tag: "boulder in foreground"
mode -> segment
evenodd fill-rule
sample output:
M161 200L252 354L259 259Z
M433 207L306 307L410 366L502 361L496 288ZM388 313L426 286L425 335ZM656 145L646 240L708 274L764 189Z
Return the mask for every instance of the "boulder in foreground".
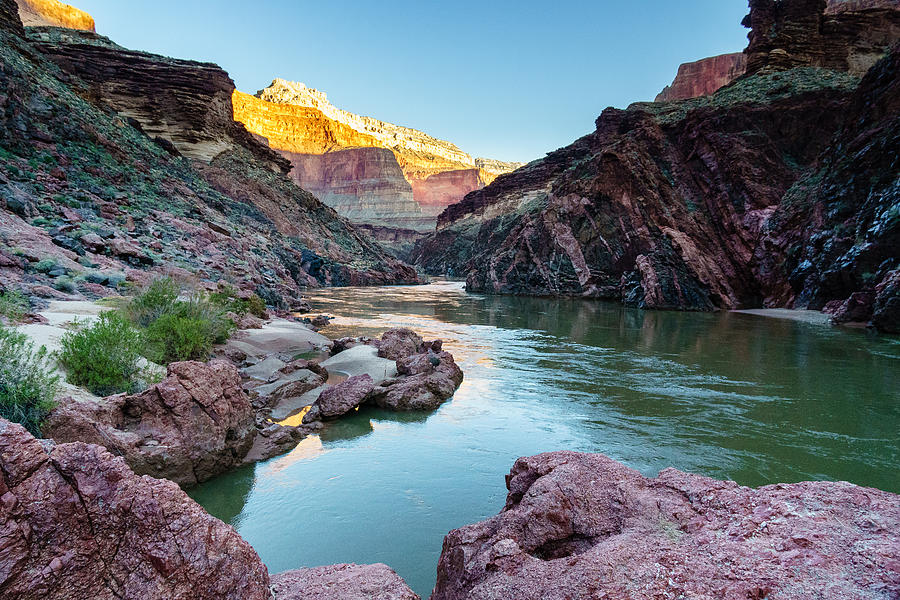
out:
M268 573L253 549L232 528L209 515L172 482L135 475L122 460L98 446L79 442L62 444L36 440L22 427L0 418L0 597L21 600L155 600L218 600L224 598L270 600Z
M194 485L239 465L251 447L256 433L254 410L241 386L241 378L236 368L226 361L214 360L207 364L192 361L169 364L167 379L138 394L113 396L99 401L66 399L50 416L42 434L59 442L81 441L104 446L114 454L123 456L134 472L172 480L182 485Z
M773 485L754 489L666 468L653 480L603 455L557 452L519 459L506 479L509 492L505 509L494 518L453 531L445 538L433 600L525 600L675 598L744 600L770 598L779 600L897 598L900 583L900 496L843 482L811 482Z
M294 570L272 576L272 586L278 600L419 600L419 598L394 571L384 564L363 565L347 564Z

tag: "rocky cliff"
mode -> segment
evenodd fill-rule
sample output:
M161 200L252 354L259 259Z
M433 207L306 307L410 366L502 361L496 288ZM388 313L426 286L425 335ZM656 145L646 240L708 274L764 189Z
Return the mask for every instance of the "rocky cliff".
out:
M416 282L415 271L388 255L384 249L282 174L291 164L232 120L231 98L235 88L227 74L214 65L177 60L126 50L95 34L55 28L28 28L27 40L9 1L4 0L0 35L0 287L15 286L39 296L100 295L112 294L123 281L142 282L153 272L190 277L209 283L225 279L256 290L273 305L288 308L307 286ZM35 269L51 261L59 268Z
M763 599L804 600L810 598L891 598L900 587L900 572L896 567L897 540L895 532L900 525L900 496L843 482L811 482L773 485L754 489L669 469L650 479L602 455L558 452L518 459L506 479L509 491L503 511L491 519L450 532L445 539L432 600L460 600L598 598L613 600L644 598Z
M732 53L704 59L694 62L683 64L679 67L675 80L656 97L656 102L675 100L680 100L709 95L743 75L746 69L746 56L742 53Z
M94 19L87 13L57 0L16 0L20 17L25 26L53 26L94 32L95 28Z
M412 257L431 272L466 276L469 290L496 293L566 294L613 299L638 307L699 310L762 306L823 308L827 302L844 300L860 290L872 293L898 266L896 235L900 220L894 218L897 197L898 112L891 109L899 93L896 51L882 61L860 82L848 60L838 60L845 70L805 67L784 70L783 53L775 51L770 62L757 63L756 74L742 78L711 96L678 102L636 104L625 110L607 109L597 121L595 132L473 193L441 214L437 233L417 245ZM778 3L779 10L798 18L771 29L770 7L754 1L749 22L772 30L776 39L791 39L794 47L812 47L821 42L798 40L808 22L821 20L826 4L795 0ZM829 31L876 30L896 17L879 10L837 14ZM760 33L756 28L750 34L752 48ZM833 55L846 57L853 43ZM826 36L825 46L836 47L838 42ZM886 107L866 112L865 105Z
M470 192L493 180L497 175L515 170L520 164L471 157L453 144L430 136L420 131L357 115L334 107L324 93L299 83L276 79L271 86L252 96L236 92L234 100L234 117L293 163L292 177L303 187L311 181L320 181L313 191L342 215L358 223L433 231L438 206L457 202ZM334 152L359 148L387 149L390 155L370 151L357 153L356 158L367 156L368 167L364 179L354 179L352 170L346 168L350 155ZM322 173L327 171L352 177L343 180L335 175L323 180ZM385 170L380 176L375 168L374 156ZM407 185L399 185L396 175L399 170Z

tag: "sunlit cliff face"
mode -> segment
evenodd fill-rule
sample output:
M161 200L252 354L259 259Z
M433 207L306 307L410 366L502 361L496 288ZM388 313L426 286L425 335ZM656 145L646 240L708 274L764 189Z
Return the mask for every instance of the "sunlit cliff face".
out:
M52 26L89 31L95 31L95 23L93 17L87 13L57 0L17 0L21 20L25 26Z
M293 82L275 80L272 85L253 96L235 91L233 98L234 118L255 135L266 139L271 147L280 152L293 163L292 176L298 185L309 190L344 216L356 222L376 224L426 231L434 228L437 215L447 206L460 201L466 194L484 187L499 175L515 169L521 164L472 157L450 142L435 138L417 130L357 115L334 107L324 93ZM361 149L378 149L385 152L379 154Z

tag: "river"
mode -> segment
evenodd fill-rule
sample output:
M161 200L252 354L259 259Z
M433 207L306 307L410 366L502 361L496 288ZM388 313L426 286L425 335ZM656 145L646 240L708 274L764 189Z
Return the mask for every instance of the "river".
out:
M315 311L338 316L323 333L333 338L349 335L378 335L389 327L408 326L428 339L441 338L465 373L465 380L453 399L429 414L399 414L366 408L307 439L289 454L218 477L189 492L212 514L231 524L257 551L272 573L294 568L344 562L389 564L425 599L431 592L443 537L449 530L496 514L505 503L504 477L517 457L561 449L602 452L650 476L669 466L751 486L814 479L843 480L900 493L900 339L803 322L732 313L644 312L612 304L574 299L494 297L466 294L461 283L439 282L427 286L325 289L308 294Z

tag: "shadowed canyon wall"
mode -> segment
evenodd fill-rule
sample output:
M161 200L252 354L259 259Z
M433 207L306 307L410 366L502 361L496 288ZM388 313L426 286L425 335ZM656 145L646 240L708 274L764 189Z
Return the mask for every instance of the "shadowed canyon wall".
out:
M612 299L643 308L701 310L748 307L835 307L847 302L864 305L853 320L891 323L893 318L879 313L900 310L895 272L900 268L900 230L898 169L900 112L897 108L899 51L887 54L860 80L858 66L886 53L900 36L896 28L900 11L880 8L825 14L825 0L753 0L747 22L753 26L747 53L750 73L709 96L676 102L636 103L626 110L606 109L598 119L595 132L468 195L440 215L437 232L418 243L411 257L429 272L466 276L468 289L479 292L582 296Z

